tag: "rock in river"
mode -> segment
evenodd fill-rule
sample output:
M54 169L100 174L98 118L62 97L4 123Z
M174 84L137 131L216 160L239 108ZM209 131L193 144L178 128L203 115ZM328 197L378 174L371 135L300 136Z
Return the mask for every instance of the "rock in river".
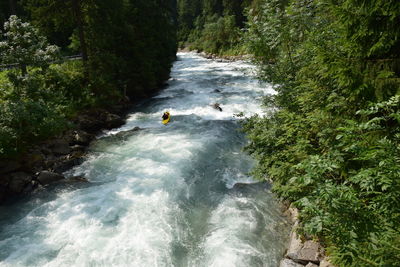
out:
M44 171L40 172L38 177L37 178L40 184L44 185L59 181L64 179L66 178L62 175L57 173L47 171Z

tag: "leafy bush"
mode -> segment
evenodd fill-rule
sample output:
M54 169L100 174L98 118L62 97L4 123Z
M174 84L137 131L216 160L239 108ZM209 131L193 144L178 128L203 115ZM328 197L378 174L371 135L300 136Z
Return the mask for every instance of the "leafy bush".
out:
M274 84L278 94L267 99L266 104L274 103L276 111L265 117L255 117L248 119L244 126L251 141L247 149L259 162L253 173L260 179L271 179L274 183L273 189L282 198L292 201L300 210L301 227L300 232L318 239L324 243L334 262L340 266L396 266L400 260L398 252L400 248L400 150L400 96L399 61L400 31L395 22L400 16L398 1L376 1L369 3L352 0L333 1L322 0L288 1L284 0L261 1L249 14L249 29L246 38L260 68L260 76Z

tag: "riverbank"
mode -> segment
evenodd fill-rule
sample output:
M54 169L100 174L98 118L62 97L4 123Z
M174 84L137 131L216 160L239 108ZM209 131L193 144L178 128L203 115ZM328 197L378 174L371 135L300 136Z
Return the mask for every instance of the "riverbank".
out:
M226 61L230 62L231 61L239 61L244 60L242 61L251 60L252 56L252 55L247 54L243 55L218 55L210 53L207 53L203 51L193 50L193 51L188 48L184 48L182 49L181 49L177 52L193 52L197 53L201 56L205 58L214 60L218 62L222 62Z
M284 213L290 220L292 224L292 228L290 232L290 237L287 250L284 257L280 263L280 267L314 267L318 266L323 267L335 267L330 262L328 257L326 255L325 250L319 242L301 237L296 232L299 225L300 221L298 217L299 213L298 209L291 206L286 206L284 212Z
M126 101L106 108L95 108L83 112L78 115L69 123L75 126L50 139L39 143L33 146L17 159L7 159L0 162L0 204L6 204L14 201L32 192L39 187L47 185L67 178L62 175L63 172L83 162L86 154L86 150L89 145L101 131L118 127L125 123L125 116L128 110L133 106L132 102ZM74 181L85 181L85 177L67 177Z

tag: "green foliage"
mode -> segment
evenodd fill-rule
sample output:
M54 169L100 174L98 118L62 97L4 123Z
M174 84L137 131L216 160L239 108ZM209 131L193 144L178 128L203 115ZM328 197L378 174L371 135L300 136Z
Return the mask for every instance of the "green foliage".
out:
M92 0L88 1L76 0L59 1L49 0L26 0L18 2L26 10L26 16L32 24L22 21L13 15L5 25L5 32L0 41L0 64L18 64L19 68L0 73L0 102L1 106L0 127L0 157L9 157L24 150L30 143L46 138L68 127L65 119L73 117L82 109L98 106L106 106L126 99L126 95L134 100L150 94L168 78L171 66L174 61L177 47L176 34L176 0L120 0L114 1ZM58 48L47 43L47 38L60 45L64 54L80 52L83 61L65 62L59 65ZM39 34L39 29L46 37ZM18 7L18 14L22 14ZM9 1L10 4L17 1Z
M14 62L24 67L5 71L0 74L0 158L15 156L35 142L56 134L67 127L65 117L76 110L83 108L89 101L87 90L82 89L83 79L81 62L69 62L59 65L50 65L50 61L57 58L57 47L48 45L44 37L39 34L37 30L28 23L24 23L15 16L11 16L10 20L5 25L4 41L1 42L1 59L7 63Z
M199 38L194 41L192 47L199 50L208 52L214 54L222 54L227 50L235 48L239 44L240 40L240 30L236 27L235 22L235 16L229 16L219 17L215 15L207 19Z
M42 100L9 100L0 102L0 158L5 156L9 157L15 155L22 150L30 145L31 143L53 135L54 134L65 128L65 121L57 108L51 103L47 103Z
M178 0L179 23L178 32L178 38L181 47L188 46L192 49L203 51L214 54L223 55L233 55L245 53L244 43L242 41L242 30L245 20L245 8L250 5L251 1L201 0L192 1L190 0Z
M21 74L25 75L27 71L25 67L29 66L47 68L50 63L58 58L58 47L53 45L49 45L45 37L39 34L38 30L30 25L29 23L23 23L17 16L12 15L6 23L5 21L4 28L5 32L2 37L3 41L0 42L0 61L4 64L18 64L21 70Z
M96 6L87 11L88 20L87 31L90 69L94 92L99 97L104 97L108 103L110 97L120 97L124 86L126 86L128 96L133 99L142 97L154 89L169 77L169 72L176 53L177 46L176 41L175 23L173 19L173 1L163 1L159 0L147 1L121 1L97 1Z
M260 69L260 76L275 85L278 94L265 100L266 104L274 104L277 109L266 117L255 117L248 119L244 126L251 141L247 149L259 162L253 173L260 179L271 179L274 183L274 190L280 197L290 200L299 208L302 222L301 232L318 238L325 244L332 259L340 266L395 266L399 263L400 233L400 194L400 150L400 99L399 95L400 81L399 60L400 33L396 23L400 18L400 5L399 1L317 0L289 1L285 0L273 0L254 3L248 13L248 31L245 37Z

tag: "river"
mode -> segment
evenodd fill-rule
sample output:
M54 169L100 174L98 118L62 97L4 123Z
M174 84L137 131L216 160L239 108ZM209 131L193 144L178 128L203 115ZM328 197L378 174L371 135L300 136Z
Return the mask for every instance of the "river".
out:
M10 206L0 208L0 266L205 266L278 266L284 252L288 234L288 226L268 185L257 183L248 174L255 162L242 151L247 142L235 115L242 112L247 116L262 112L261 105L262 95L275 93L271 87L261 83L255 78L253 65L243 62L217 62L203 58L193 53L179 53L171 74L168 87L155 96L137 105L130 114L124 126L101 134L91 147L91 151L83 164L68 171L67 175L85 175L89 183L67 183L49 186L46 190L39 190L29 197ZM166 127L160 123L162 113L167 110L172 114L171 121ZM220 103L222 112L211 107L216 102ZM234 186L235 183L251 183L246 186ZM139 131L128 131L135 127L141 127Z

